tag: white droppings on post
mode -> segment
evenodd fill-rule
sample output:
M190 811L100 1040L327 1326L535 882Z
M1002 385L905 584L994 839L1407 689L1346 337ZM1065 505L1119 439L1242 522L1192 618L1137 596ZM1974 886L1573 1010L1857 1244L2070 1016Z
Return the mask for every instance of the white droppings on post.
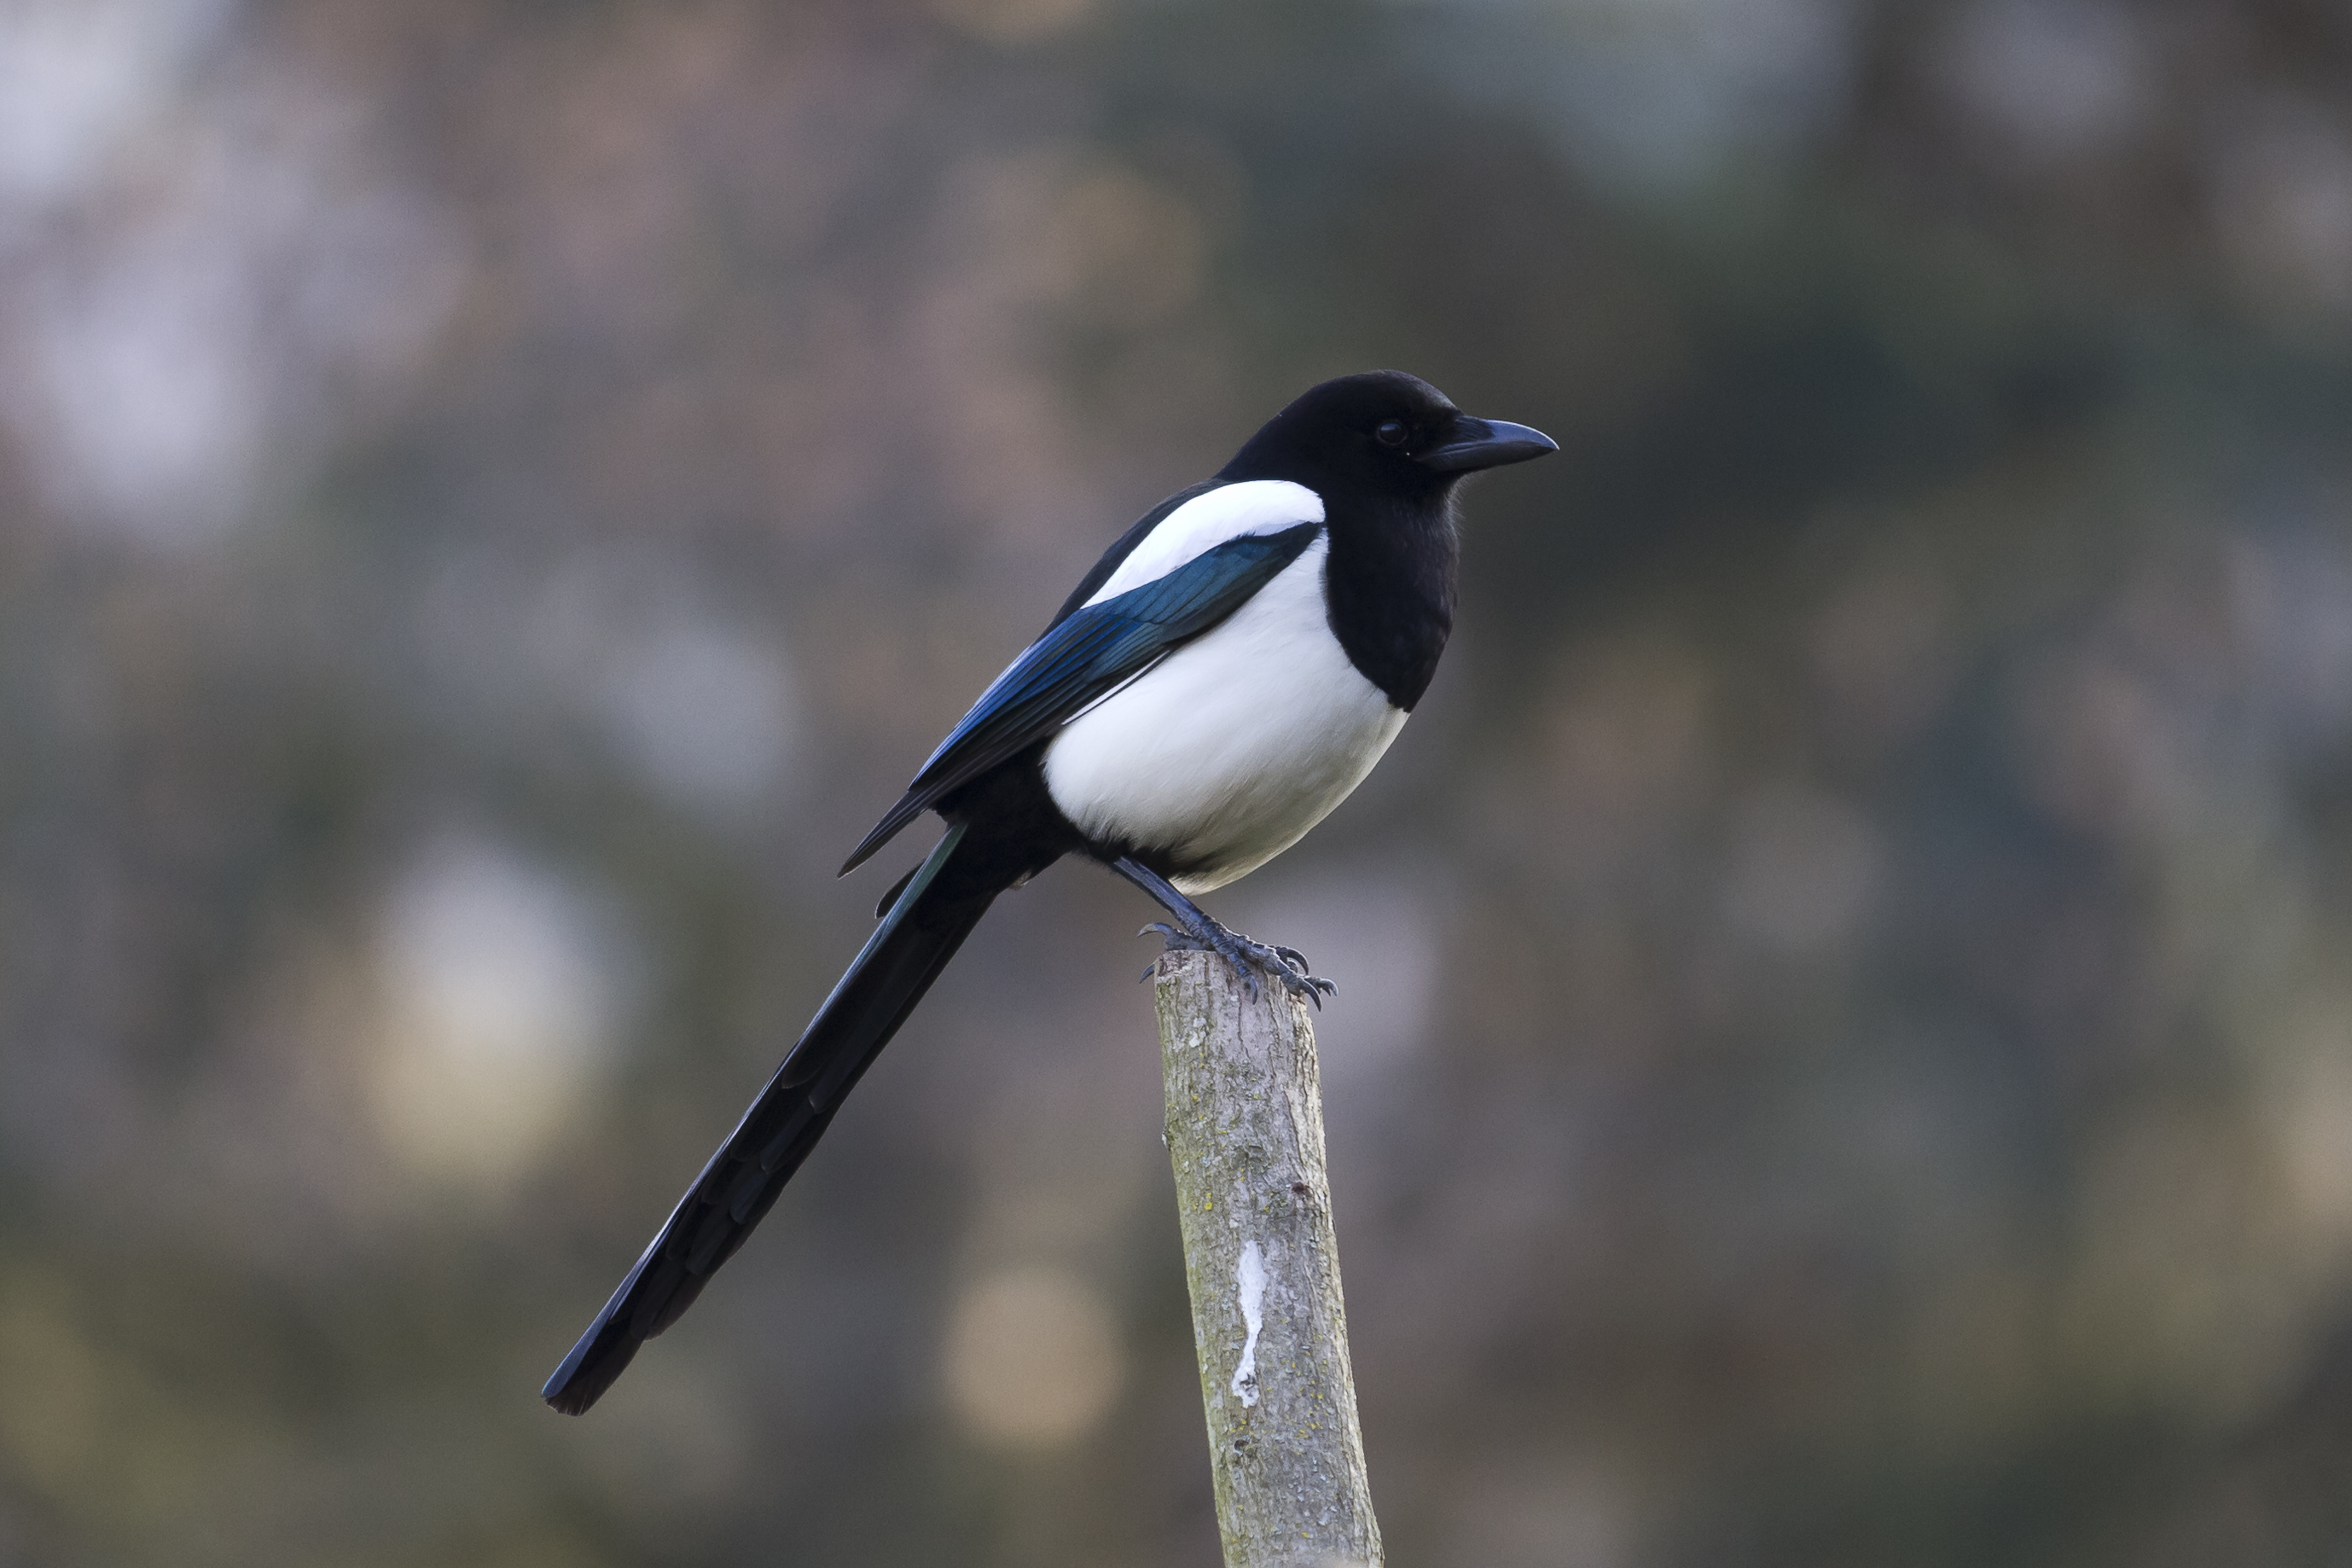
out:
M1246 1339L1230 1387L1246 1407L1255 1405L1258 1395L1255 1364L1255 1352L1263 1325L1262 1308L1265 1284L1264 1258L1256 1240L1246 1241L1238 1260L1236 1273L1239 1304L1246 1330Z

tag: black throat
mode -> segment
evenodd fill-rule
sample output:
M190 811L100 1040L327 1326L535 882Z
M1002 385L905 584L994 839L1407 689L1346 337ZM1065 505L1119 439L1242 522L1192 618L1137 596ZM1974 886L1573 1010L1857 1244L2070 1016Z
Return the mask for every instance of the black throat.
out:
M1402 710L1412 710L1432 680L1453 625L1457 592L1458 537L1450 484L1423 495L1364 494L1354 487L1336 487L1325 495L1329 551L1326 572L1326 596L1329 626L1352 665Z

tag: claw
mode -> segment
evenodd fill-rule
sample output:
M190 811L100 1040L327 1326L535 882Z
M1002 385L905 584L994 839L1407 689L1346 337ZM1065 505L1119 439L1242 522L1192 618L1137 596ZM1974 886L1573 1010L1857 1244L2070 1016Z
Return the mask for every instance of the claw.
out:
M1202 951L1223 952L1211 938L1162 922L1151 922L1139 931L1138 935L1142 936L1156 933L1161 936L1166 951Z
M1263 944L1202 918L1205 929L1192 929L1193 922L1180 916L1181 925L1155 921L1141 927L1137 935L1160 934L1167 951L1205 951L1214 952L1231 967L1253 1002L1261 996L1260 974L1279 980L1291 994L1304 997L1319 1010L1326 996L1336 995L1336 984L1313 974L1306 956L1294 947ZM1139 981L1150 978L1157 967L1156 962L1144 971Z

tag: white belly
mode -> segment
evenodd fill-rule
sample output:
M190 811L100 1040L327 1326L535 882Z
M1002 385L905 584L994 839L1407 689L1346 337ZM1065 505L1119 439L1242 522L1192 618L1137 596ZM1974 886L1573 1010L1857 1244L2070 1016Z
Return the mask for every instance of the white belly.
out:
M1323 588L1327 541L1320 539L1223 624L1156 665L1139 679L1065 726L1045 752L1045 781L1058 808L1089 836L1163 850L1197 868L1172 879L1182 892L1201 893L1242 877L1292 845L1352 791L1391 742L1408 716L1351 666L1328 626Z

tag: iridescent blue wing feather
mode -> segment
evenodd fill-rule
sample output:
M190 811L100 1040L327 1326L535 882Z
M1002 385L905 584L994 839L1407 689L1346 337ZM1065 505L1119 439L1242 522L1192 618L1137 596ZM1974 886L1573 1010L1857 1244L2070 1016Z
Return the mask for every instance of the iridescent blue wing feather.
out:
M1061 618L994 681L927 762L901 798L852 853L842 870L852 870L910 822L963 784L1024 751L1181 646L1216 626L1299 556L1321 530L1320 522L1303 522L1277 532L1246 535L1225 541L1164 575L1101 603L1078 608Z

